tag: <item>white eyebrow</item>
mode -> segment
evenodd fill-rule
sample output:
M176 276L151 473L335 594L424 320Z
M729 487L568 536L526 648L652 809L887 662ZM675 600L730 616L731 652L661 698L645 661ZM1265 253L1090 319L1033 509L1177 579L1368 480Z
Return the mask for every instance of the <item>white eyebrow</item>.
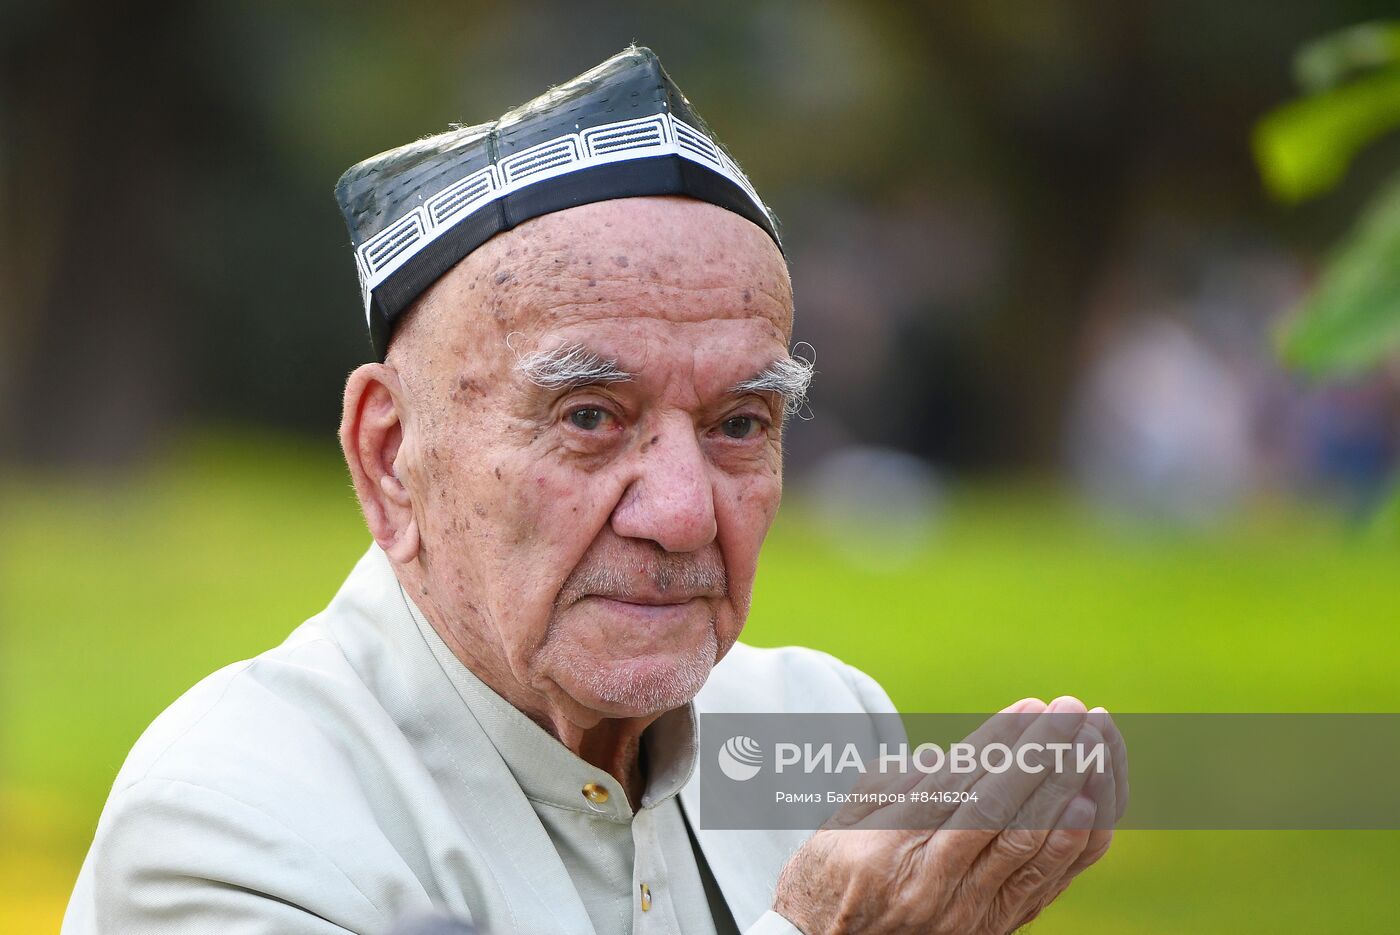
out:
M618 368L616 359L609 359L579 344L575 343L562 345L552 350L534 352L520 356L513 369L530 382L545 389L556 390L600 383L604 384L631 381L635 375Z
M772 362L755 376L732 387L730 392L735 394L772 392L782 396L784 416L789 417L799 412L807 403L807 393L815 373L814 360L809 360L795 354L791 354Z

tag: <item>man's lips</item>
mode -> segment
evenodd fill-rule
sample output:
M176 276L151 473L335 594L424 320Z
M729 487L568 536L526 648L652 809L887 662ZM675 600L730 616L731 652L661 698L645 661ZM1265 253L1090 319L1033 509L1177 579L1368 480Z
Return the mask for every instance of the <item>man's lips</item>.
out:
M658 595L636 594L591 594L586 596L614 602L639 606L655 607L678 606L686 604L704 595Z

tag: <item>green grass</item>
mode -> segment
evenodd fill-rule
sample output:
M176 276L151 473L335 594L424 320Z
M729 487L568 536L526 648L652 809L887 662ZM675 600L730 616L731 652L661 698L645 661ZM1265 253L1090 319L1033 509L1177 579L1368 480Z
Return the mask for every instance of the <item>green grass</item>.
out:
M1322 518L1260 512L1212 537L1113 534L1092 523L1055 492L1002 484L957 494L926 545L885 569L853 565L796 498L786 506L765 550L747 641L762 645L799 643L827 650L875 675L904 710L989 711L1021 696L1072 693L1116 711L1400 711L1400 601L1394 548L1357 540ZM0 518L0 831L6 843L0 870L0 931L54 930L107 789L129 745L157 712L208 671L271 646L326 602L369 541L333 447L246 435L201 439L118 484L15 476L5 483ZM1357 932L1385 929L1400 864L1400 834L1388 832L1122 832L1109 856L1034 926L1040 933Z

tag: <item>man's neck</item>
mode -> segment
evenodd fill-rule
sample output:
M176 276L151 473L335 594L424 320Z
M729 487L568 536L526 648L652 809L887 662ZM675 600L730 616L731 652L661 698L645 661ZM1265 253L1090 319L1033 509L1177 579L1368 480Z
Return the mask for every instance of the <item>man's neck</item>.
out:
M504 659L499 654L481 652L487 641L466 638L459 627L444 625L445 616L428 597L420 593L417 606L456 658L490 689L528 717L582 760L612 775L623 788L633 809L638 808L645 782L641 753L641 735L661 714L632 718L609 717L568 700L562 703L516 679Z
M634 811L638 808L645 782L645 777L641 754L641 734L657 716L652 716L642 719L604 718L590 729L581 729L566 721L562 729L536 720L547 731L583 760L613 776L623 788Z

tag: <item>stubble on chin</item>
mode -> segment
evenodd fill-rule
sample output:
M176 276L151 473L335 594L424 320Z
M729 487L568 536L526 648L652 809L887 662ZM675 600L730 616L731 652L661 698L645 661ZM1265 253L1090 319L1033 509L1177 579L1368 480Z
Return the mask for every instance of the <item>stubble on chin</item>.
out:
M632 712L632 716L658 714L686 704L701 690L718 659L720 649L717 634L717 618L711 616L702 639L679 653L668 654L663 660L647 657L610 660L584 659L570 649L552 622L544 642L535 658L535 670L548 674L552 681L568 688L575 700L587 707L600 706Z

